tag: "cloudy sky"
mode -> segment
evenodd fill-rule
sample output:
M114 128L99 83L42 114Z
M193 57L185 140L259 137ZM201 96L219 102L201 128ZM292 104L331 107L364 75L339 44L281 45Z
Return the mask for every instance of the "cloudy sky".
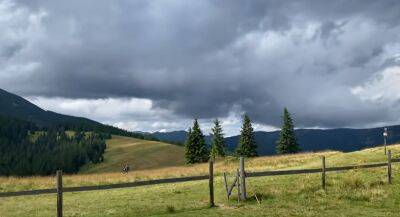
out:
M195 117L199 118L206 133L215 117L222 119L228 135L237 134L243 113L249 114L258 130L270 130L279 128L281 111L286 106L293 115L297 127L317 128L381 126L400 123L400 2L396 0L390 1L318 1L255 1L208 0L196 1L174 0L121 0L117 1L99 0L46 1L42 0L0 0L0 88L19 94L45 109L73 115L88 117L98 121L131 130L146 131L166 131L186 129Z

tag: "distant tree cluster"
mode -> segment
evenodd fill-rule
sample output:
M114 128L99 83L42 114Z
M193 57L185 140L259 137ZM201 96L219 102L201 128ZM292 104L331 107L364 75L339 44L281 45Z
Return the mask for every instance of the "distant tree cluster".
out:
M208 148L205 141L204 136L201 130L197 119L195 119L192 128L189 128L188 136L185 145L185 151L186 163L190 164L206 162L211 158L213 160L217 157L224 157L226 154L226 145L224 141L224 135L222 127L218 118L214 122L214 126L212 129L212 138L210 151ZM295 136L293 121L286 107L284 109L283 118L283 124L279 139L276 147L278 155L279 154L297 153L300 149ZM254 157L258 156L257 150L257 146L251 121L248 115L244 115L240 138L235 151L236 156L250 157Z
M100 134L109 135L111 139L111 135L116 135L129 137L153 141L159 141L158 139L150 134L136 132L132 132L115 127L107 125L99 124L94 124L90 122L84 121L78 122L76 121L72 122L68 122L68 121L60 124L54 125L49 126L51 127L41 127L46 131L49 129L55 129L53 128L68 130L78 132L84 131L87 132L91 131Z
M189 129L188 136L185 145L185 151L186 163L190 164L206 162L211 158L213 160L217 157L226 157L226 144L224 140L224 135L222 127L219 120L217 118L214 122L214 126L212 129L212 138L210 151L208 148L205 141L204 136L201 130L197 118L194 121L193 127ZM241 134L240 141L235 153L240 156L253 157L258 156L257 151L257 146L254 137L254 132L251 123L250 118L245 114Z
M77 132L75 135L68 135L62 130L54 128L44 131L34 138L31 137L38 129L36 126L28 122L5 118L0 118L0 175L16 175L20 176L33 175L47 175L55 173L59 168L67 173L73 173L78 172L80 167L85 164L90 162L95 163L103 162L103 155L106 148L105 140L110 134L104 134Z

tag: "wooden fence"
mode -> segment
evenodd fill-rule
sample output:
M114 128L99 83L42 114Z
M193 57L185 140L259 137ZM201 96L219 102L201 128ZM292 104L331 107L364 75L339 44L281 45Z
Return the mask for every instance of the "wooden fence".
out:
M400 162L400 159L392 159L391 154L391 150L388 150L387 155L387 162L383 163L364 164L360 165L354 165L335 167L326 167L325 156L321 157L322 161L321 168L309 169L288 170L270 171L255 172L245 173L244 161L241 157L240 167L234 180L232 184L228 186L226 175L224 172L224 181L228 199L234 187L237 186L238 190L238 200L246 200L246 189L245 178L252 177L273 176L284 175L307 174L317 173L321 173L321 186L324 190L326 187L326 172L330 172L351 170L360 169L375 168L380 167L387 166L387 173L388 183L391 184L392 182L392 163L396 163Z
M35 195L50 194L57 193L57 216L62 217L63 193L68 192L74 192L89 191L136 187L143 186L161 184L184 182L202 180L209 180L210 204L211 207L215 205L214 200L214 171L213 162L209 161L209 175L160 179L156 180L151 180L114 184L94 186L67 187L63 187L62 180L62 171L57 171L56 182L56 189L46 189L11 192L0 192L0 197L9 197ZM384 163L380 163L357 165L334 167L325 167L325 157L322 157L322 164L321 168L310 169L288 170L254 172L245 173L244 157L240 157L240 162L236 177L233 184L229 187L227 184L226 174L224 173L225 188L229 197L235 184L238 188L238 200L246 200L246 186L245 179L251 177L286 175L302 174L321 173L322 175L322 188L325 188L325 173L328 172L372 168L387 166L388 179L388 183L391 184L392 178L392 169L391 164L400 162L400 159L391 159L391 152L389 149L388 154L388 161Z
M210 178L207 174L202 176L183 177L175 178L170 178L154 180L139 181L126 183L111 184L107 185L90 186L68 187L63 187L63 192L75 192L88 191L103 190L123 188L137 187L141 186L172 183L182 182L202 180L206 180ZM57 189L41 189L39 190L33 190L13 192L1 192L0 197L4 197L25 196L33 195L50 194L57 193Z

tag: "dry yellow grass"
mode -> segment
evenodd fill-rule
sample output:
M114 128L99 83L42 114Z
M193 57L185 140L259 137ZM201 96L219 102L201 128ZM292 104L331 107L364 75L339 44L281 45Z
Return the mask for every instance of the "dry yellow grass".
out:
M320 156L324 155L327 159L327 166L336 166L379 162L386 162L386 157L383 153L382 147L378 147L350 153L344 153L331 151L316 153L304 153L292 155L257 157L259 158L246 159L246 168L248 172L257 171L273 170L284 169L317 168L321 166ZM144 180L174 177L179 177L197 175L204 175L208 173L208 164L187 165L152 169L135 170L127 174L123 174L119 172L87 174L64 175L64 180L65 186L73 186L96 185L115 183L131 182L139 180ZM0 191L11 191L32 189L49 188L54 187L55 177L51 176L45 177L0 177ZM238 165L238 159L232 157L228 157L223 159L217 159L215 166L216 175L220 175L224 172L234 172ZM393 158L400 158L400 145L393 145L389 147L393 153Z

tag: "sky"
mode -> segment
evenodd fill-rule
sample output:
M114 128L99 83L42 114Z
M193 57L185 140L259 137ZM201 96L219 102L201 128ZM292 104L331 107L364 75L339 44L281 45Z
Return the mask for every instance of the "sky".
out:
M0 88L21 95L42 108L66 114L86 117L108 124L134 131L162 131L185 130L191 125L194 118L198 118L204 131L209 132L215 118L222 120L226 135L234 135L239 133L243 114L248 114L253 121L255 130L279 130L283 108L287 107L291 113L297 128L331 128L344 127L361 128L400 124L400 1L392 0L374 1L370 0L304 1L270 1L208 0L196 1L174 0L121 0L117 1L97 0L46 1L42 0L0 0Z

